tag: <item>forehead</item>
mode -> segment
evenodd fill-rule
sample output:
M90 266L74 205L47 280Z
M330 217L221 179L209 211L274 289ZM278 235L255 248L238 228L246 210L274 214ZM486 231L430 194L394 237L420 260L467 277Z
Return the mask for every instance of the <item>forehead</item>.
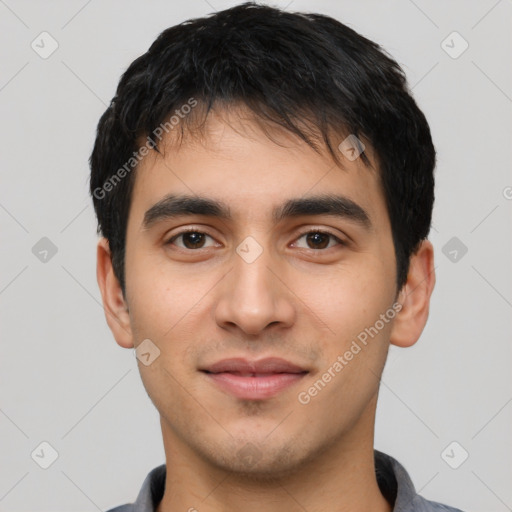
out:
M366 166L360 158L347 158L350 154L340 152L340 163L336 163L325 147L318 153L296 135L281 127L265 125L257 121L243 110L231 111L211 111L200 130L185 129L183 138L179 138L172 131L163 139L159 153L153 150L142 161L137 168L132 196L132 214L142 220L149 209L169 195L208 198L224 206L224 212L229 214L230 220L250 216L266 216L269 221L276 222L285 208L290 206L290 200L315 196L343 196L350 203L361 206L372 217L383 213L384 199L371 146L365 142L364 152L373 167ZM340 135L338 145L333 138L335 151L348 136ZM340 149L345 149L347 144L342 144Z

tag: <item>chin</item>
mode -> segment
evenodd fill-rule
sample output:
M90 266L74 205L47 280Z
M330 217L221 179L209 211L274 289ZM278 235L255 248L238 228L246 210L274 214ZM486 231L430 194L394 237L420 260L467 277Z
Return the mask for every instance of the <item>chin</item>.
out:
M291 476L300 471L309 454L299 454L299 445L290 437L283 445L271 445L269 441L265 442L251 441L239 441L235 450L232 446L219 447L215 453L209 453L207 457L211 464L225 471L233 473L232 478L238 478L252 482L269 483L278 479L284 479Z

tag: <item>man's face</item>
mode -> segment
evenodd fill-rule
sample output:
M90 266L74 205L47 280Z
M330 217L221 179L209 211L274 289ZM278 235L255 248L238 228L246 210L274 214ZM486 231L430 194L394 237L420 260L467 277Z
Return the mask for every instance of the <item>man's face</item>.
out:
M321 156L293 136L280 131L277 145L248 120L244 128L231 116L229 126L220 116L209 115L205 141L184 140L183 144L162 156L148 155L137 170L127 231L125 274L127 302L135 347L148 338L161 352L149 366L139 363L143 384L160 414L165 443L225 470L272 475L283 474L329 450L347 450L373 435L374 412L379 380L387 353L392 321L378 322L395 301L395 258L389 219L376 172L365 167L361 159L342 158L344 169L335 166L326 153ZM168 215L169 207L152 208L169 195L199 197L224 204L229 209L230 219L201 214ZM250 363L271 357L281 358L299 367L304 373L257 372L255 378L233 369L217 373L205 372L216 362L234 358ZM347 208L338 209L339 215L322 213L272 216L285 202L329 195L342 197ZM352 343L363 332L367 332L367 344L358 341L359 352ZM194 232L179 236L186 229Z

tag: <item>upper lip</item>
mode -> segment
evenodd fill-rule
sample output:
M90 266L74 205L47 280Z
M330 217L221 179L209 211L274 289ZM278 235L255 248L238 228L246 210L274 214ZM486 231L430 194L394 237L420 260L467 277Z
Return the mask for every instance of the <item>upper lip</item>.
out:
M234 358L221 360L206 367L200 370L212 373L236 372L243 373L256 373L261 374L284 373L305 373L307 370L297 365L283 359L274 357L270 357L255 361L251 361L243 358Z

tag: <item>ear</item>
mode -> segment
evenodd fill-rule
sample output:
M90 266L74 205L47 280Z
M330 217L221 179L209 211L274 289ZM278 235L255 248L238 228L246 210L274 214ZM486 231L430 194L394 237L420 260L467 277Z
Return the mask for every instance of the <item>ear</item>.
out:
M133 348L133 338L127 304L123 295L119 281L114 273L108 240L105 238L101 238L98 243L97 250L97 280L101 292L103 305L107 323L112 332L117 343L124 348Z
M411 257L407 280L400 291L397 301L403 306L394 320L390 338L390 343L397 346L404 347L412 346L419 338L428 319L430 300L435 284L434 257L433 246L428 240L424 240L417 251Z

